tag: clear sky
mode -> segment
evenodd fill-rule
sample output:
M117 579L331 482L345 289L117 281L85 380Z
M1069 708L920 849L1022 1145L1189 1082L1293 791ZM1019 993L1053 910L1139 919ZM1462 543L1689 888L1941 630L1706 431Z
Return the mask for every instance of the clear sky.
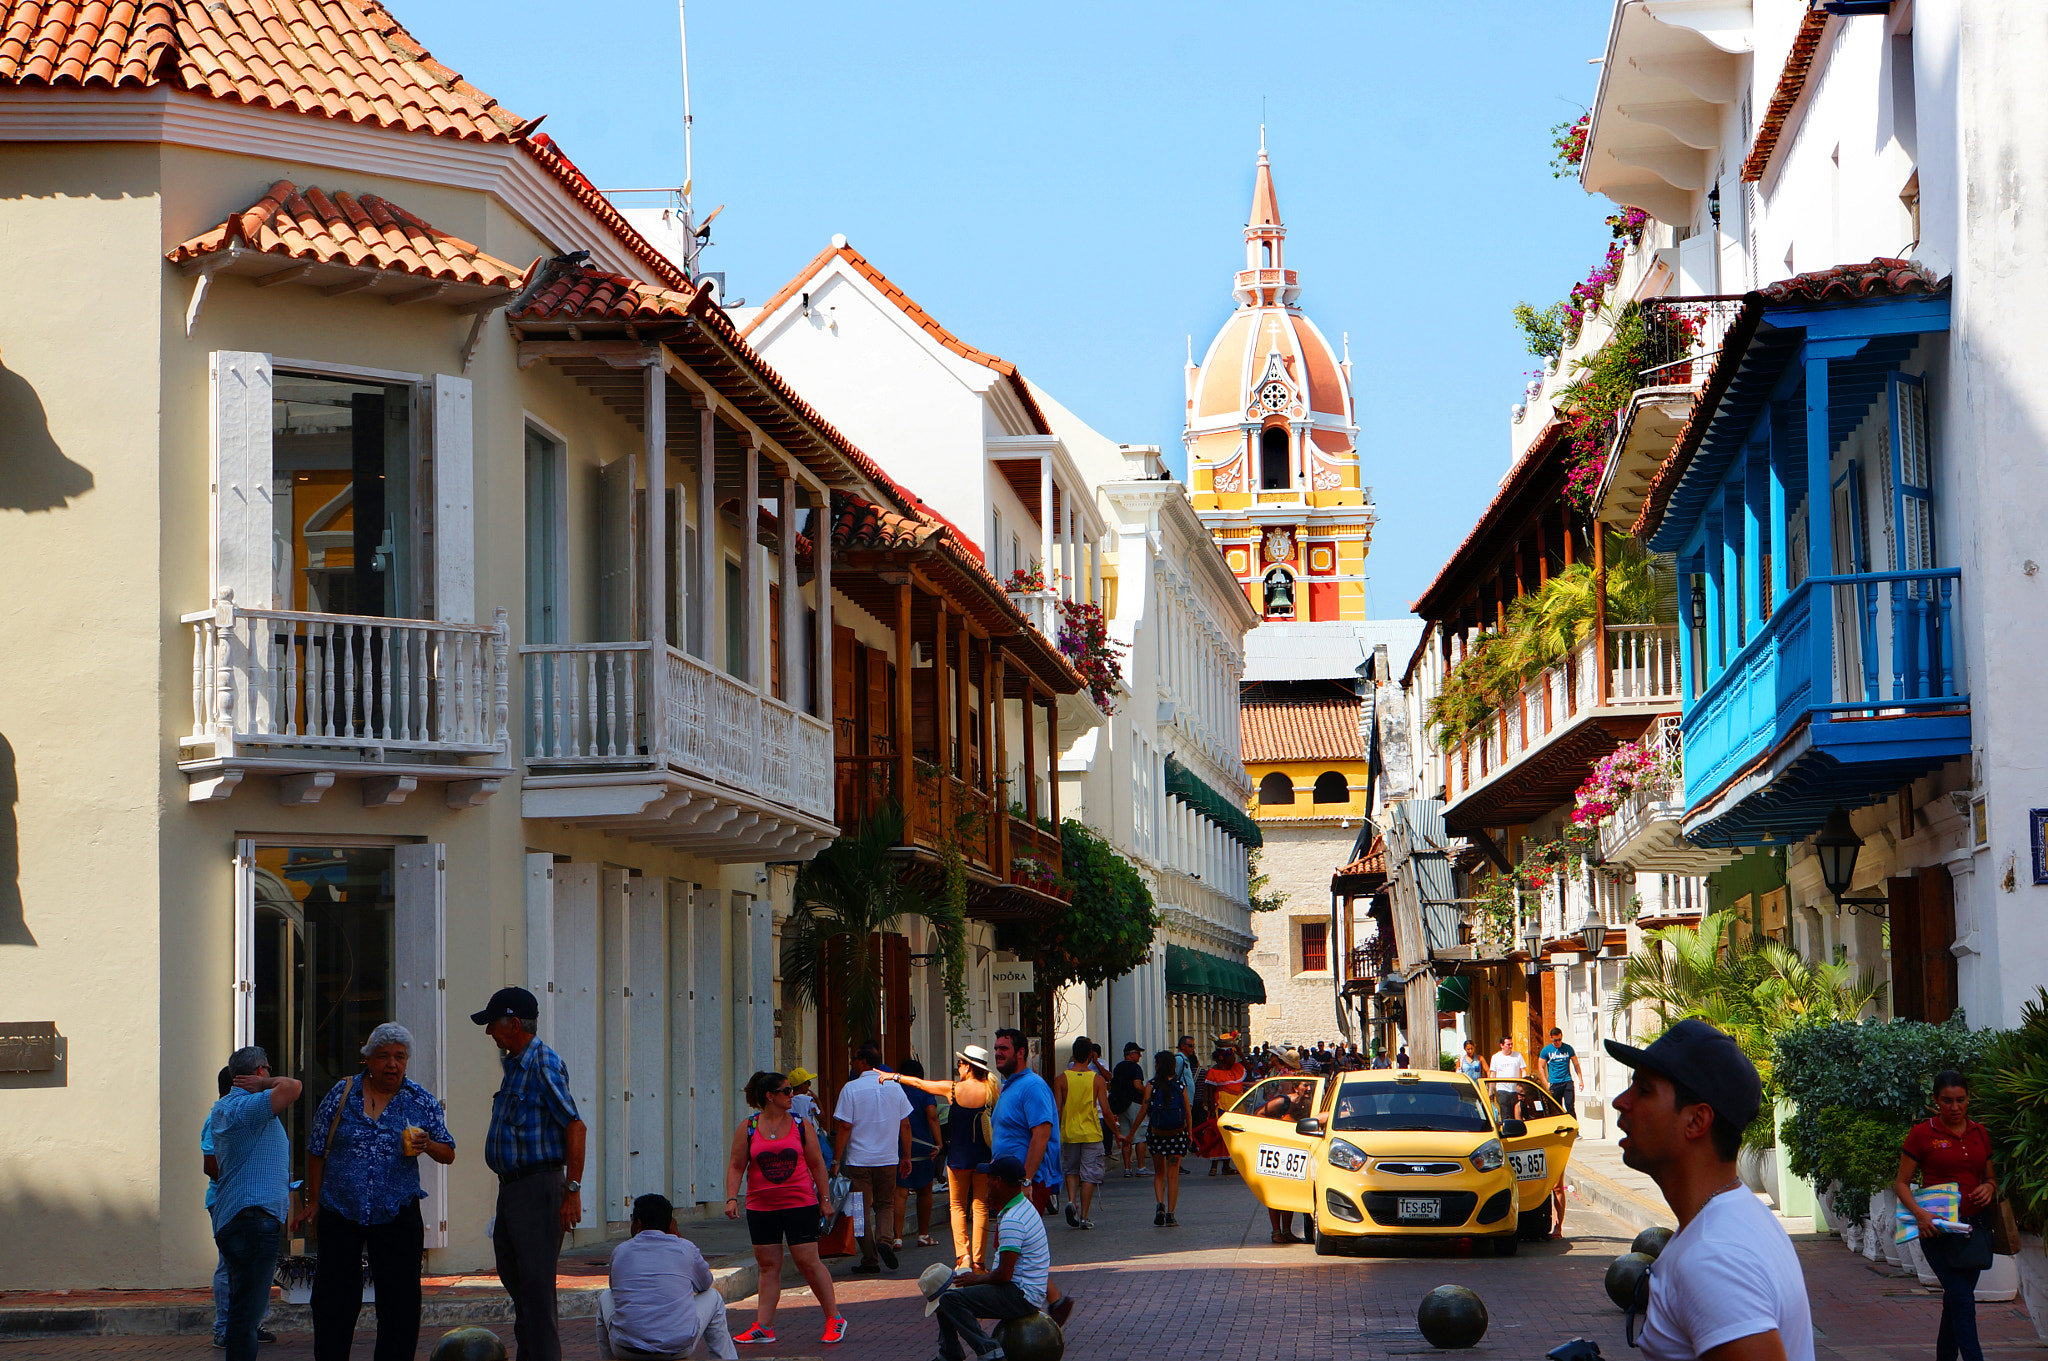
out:
M839 232L964 341L1003 356L1112 440L1163 445L1178 467L1187 336L1199 357L1231 307L1263 115L1302 306L1332 340L1350 333L1364 468L1381 516L1368 566L1375 615L1403 615L1483 508L1508 464L1509 413L1532 366L1509 314L1518 299L1548 305L1601 259L1612 207L1549 173L1549 128L1590 104L1613 0L1357 0L1319 4L1105 3L1004 5L688 0L697 209L724 205L704 267L728 273L728 297L761 302ZM532 0L389 0L394 11L435 56L550 134L602 189L681 184L683 161L676 5L669 0L606 0L578 7Z

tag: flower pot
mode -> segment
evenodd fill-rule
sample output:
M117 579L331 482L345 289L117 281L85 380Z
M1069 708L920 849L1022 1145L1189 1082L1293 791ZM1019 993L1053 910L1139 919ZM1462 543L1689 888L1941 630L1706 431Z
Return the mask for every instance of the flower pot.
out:
M1871 1196L1869 1215L1864 1226L1862 1253L1866 1260L1874 1262L1885 1260L1884 1243L1891 1238L1893 1221L1892 1192L1881 1192Z
M1761 1154L1756 1150L1745 1147L1740 1150L1738 1157L1738 1174L1744 1186L1752 1192L1761 1192L1765 1190L1761 1168Z
M1833 1196L1836 1183L1830 1182L1816 1189L1816 1212L1821 1228L1828 1232L1838 1234L1842 1233L1846 1226L1846 1222L1834 1212L1833 1205Z
M1994 1255L1992 1267L1980 1275L1974 1298L1980 1303L2006 1302L2016 1298L2019 1288L2017 1257Z
M1760 1151L1759 1168L1763 1191L1768 1194L1774 1207L1783 1210L1779 1164L1779 1150L1775 1147Z
M1867 1221L1856 1220L1846 1222L1842 1230L1842 1235L1846 1248L1853 1253L1861 1254L1865 1240Z
M2022 1233L2020 1251L2013 1259L2016 1268L2018 1292L2033 1323L2039 1340L2048 1345L2048 1255L2044 1255L2044 1242L2041 1234Z
M1939 1289L1940 1283L1927 1260L1920 1242L1917 1238L1898 1245L1902 1259L1902 1270L1910 1272L1923 1287Z

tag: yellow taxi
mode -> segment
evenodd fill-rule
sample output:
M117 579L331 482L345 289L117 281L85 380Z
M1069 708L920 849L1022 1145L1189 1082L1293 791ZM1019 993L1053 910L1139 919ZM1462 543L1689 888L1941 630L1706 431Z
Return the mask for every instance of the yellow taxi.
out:
M1374 1238L1485 1238L1500 1256L1515 1253L1519 1238L1548 1236L1552 1199L1577 1136L1577 1124L1538 1083L1526 1079L1477 1082L1459 1073L1417 1070L1374 1070L1320 1078L1292 1075L1269 1078L1253 1086L1218 1123L1235 1167L1266 1208L1311 1215L1316 1252L1327 1256L1356 1241Z

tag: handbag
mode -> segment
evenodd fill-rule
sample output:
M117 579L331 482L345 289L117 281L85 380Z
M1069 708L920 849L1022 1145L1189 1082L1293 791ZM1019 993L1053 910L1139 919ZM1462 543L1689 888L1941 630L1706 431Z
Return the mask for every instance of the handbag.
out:
M2020 1237L2015 1215L2009 1202L2001 1195L1994 1202L1989 1214L1991 1234L1992 1250L1995 1255L2016 1256L2020 1249Z
M856 1238L854 1216L840 1214L818 1240L818 1251L821 1258L835 1258L855 1255L859 1250Z
M1956 1270L1981 1272L1990 1269L1993 1264L1993 1229L1987 1221L1990 1217L1985 1215L1972 1222L1971 1231L1967 1237L1957 1235L1942 1245L1946 1263Z

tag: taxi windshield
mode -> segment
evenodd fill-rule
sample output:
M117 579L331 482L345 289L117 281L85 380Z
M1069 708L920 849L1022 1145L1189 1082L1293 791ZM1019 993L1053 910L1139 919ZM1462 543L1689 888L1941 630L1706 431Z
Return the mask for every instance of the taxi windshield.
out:
M1356 1084L1345 1087L1337 1100L1332 1127L1336 1131L1394 1131L1487 1132L1493 1125L1476 1092L1462 1091L1448 1085Z

